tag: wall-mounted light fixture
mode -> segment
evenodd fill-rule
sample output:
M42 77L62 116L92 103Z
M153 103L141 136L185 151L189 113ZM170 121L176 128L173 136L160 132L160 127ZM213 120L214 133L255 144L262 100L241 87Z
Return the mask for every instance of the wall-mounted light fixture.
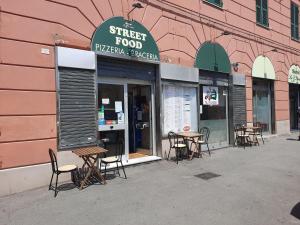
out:
M237 72L239 67L239 63L237 62L235 63L231 63L232 67L235 72Z
M129 16L131 12L132 12L136 9L139 9L144 8L142 4L138 2L137 3L133 3L132 6L133 8L128 12L127 17L128 15L128 19L129 21Z
M273 52L277 52L279 51L275 48L272 49L268 51L264 52L263 51L263 55L264 57L266 53Z
M230 32L225 30L225 32L224 30L221 34L214 38L216 39L222 36L227 36L231 34Z

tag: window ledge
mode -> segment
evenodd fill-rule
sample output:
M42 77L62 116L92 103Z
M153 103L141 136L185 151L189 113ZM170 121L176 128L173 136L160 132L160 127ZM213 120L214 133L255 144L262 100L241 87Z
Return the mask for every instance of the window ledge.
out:
M293 37L291 37L291 41L292 40L296 42L300 43L300 39L297 39Z
M261 23L257 22L256 21L256 25L260 27L265 29L270 30L270 29L269 25L265 25Z
M203 3L207 4L218 9L223 11L224 10L223 5L223 4L221 5L223 6L215 4L207 1L208 0L203 0Z

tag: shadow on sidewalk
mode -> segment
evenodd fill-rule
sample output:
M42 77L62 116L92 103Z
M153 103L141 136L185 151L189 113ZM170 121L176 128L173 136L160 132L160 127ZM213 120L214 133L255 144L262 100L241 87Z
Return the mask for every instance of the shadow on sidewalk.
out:
M58 186L58 191L66 191L71 190L75 188L77 188L77 186L73 183L65 183Z
M300 220L300 202L298 202L292 209L290 214L294 216L295 217Z
M299 141L299 139L295 138L288 138L285 140L292 141Z

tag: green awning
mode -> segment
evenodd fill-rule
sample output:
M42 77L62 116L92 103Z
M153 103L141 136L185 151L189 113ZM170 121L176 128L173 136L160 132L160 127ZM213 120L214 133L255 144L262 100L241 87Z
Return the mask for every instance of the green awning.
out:
M220 44L211 42L205 42L198 51L196 56L195 67L199 68L200 69L211 71L224 73L228 73L228 75L231 71L231 66L229 58L225 50Z

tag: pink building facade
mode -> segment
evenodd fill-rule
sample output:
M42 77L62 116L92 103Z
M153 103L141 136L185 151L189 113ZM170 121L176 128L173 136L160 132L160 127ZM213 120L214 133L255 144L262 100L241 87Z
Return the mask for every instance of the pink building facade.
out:
M82 143L87 144L106 138L111 140L118 135L125 145L123 152L128 163L133 160L139 161L139 154L150 156L149 160L164 158L168 154L167 131L172 130L178 131L187 130L197 131L203 126L211 126L211 131L223 130L213 136L217 139L211 141L211 149L233 144L233 127L237 124L250 124L261 122L267 134L284 134L298 128L297 110L299 99L299 41L291 29L298 31L297 24L291 24L292 7L297 7L298 1L282 0L283 1L267 0L267 15L264 10L264 1L238 1L226 0L220 1L190 0L150 1L110 0L75 1L71 0L30 0L26 1L0 0L0 178L7 181L0 189L1 196L47 184L50 178L49 148L56 149L61 162L81 162L68 149L81 145L71 138L76 136L77 125L71 128L63 125L71 115L76 117L76 110L71 107L72 113L65 116L64 102L71 100L63 98L69 89L74 83L63 83L65 78L80 76L80 71L87 76L95 76L95 109L90 111L96 115L95 128ZM105 35L115 35L114 47L122 45L129 48L129 54L121 52L121 48L105 47L109 36L105 39ZM212 92L216 92L216 98L207 102L205 96ZM108 33L104 33L104 23L115 20L108 27ZM144 8L132 7L133 3L140 3ZM116 18L124 21L122 31L119 23ZM84 86L81 90L80 96L84 96Z

